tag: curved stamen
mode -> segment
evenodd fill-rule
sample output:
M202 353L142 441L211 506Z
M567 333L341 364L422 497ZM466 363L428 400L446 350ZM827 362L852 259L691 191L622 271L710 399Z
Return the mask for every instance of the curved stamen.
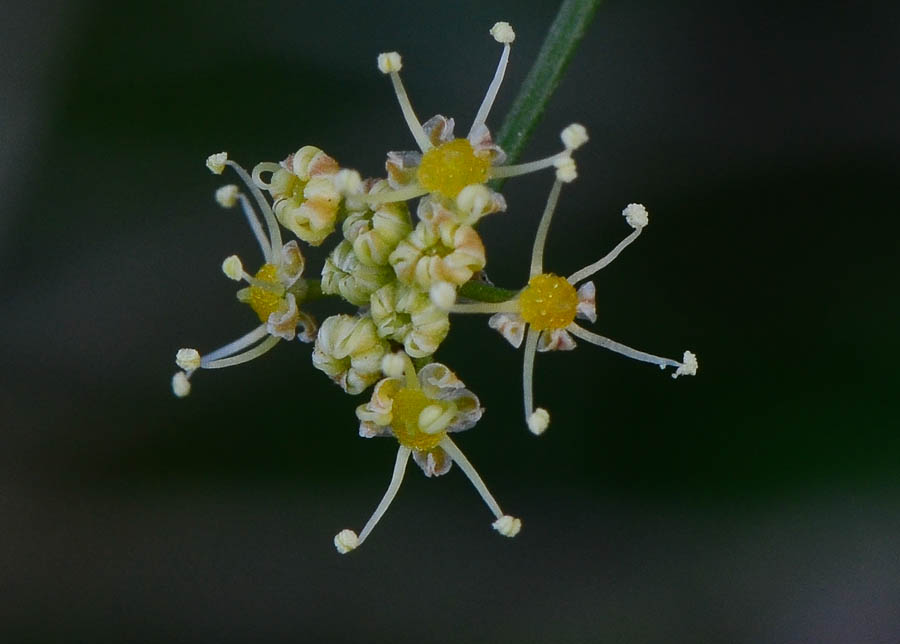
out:
M498 92L503 80L505 73L511 48L509 43L505 43L503 49L496 71L490 85L474 120L468 136L471 137L480 127L484 126Z
M548 196L548 199L538 227L532 252L530 272L530 277L533 277L543 272L542 268L544 249L549 229L550 224L558 199L562 184L558 178L554 183Z
M272 251L268 240L265 236L260 222L248 198L241 192L237 196L248 223L259 245L266 262L270 262L272 258L271 255Z
M387 489L381 501L359 535L358 544L356 545L361 545L372 531L390 506L398 491L402 483L411 451L410 449L401 445L398 450L391 480Z
M267 225L272 254L270 258L266 258L272 263L277 263L282 247L282 240L278 223L276 218L262 192L245 170L235 162L229 159L225 162L232 167L249 189L255 200L265 220Z
M556 154L546 158L526 163L514 165L496 166L492 166L489 170L489 174L490 178L507 178L535 172L549 167L553 167L557 160L566 158L570 156L572 150L564 150Z
M428 194L428 190L424 189L417 182L410 185L396 190L386 190L373 194L364 196L364 200L371 205L375 205L410 200Z
M429 138L425 132L420 122L416 116L399 75L398 71L390 71L389 75L402 112L409 129L421 151L424 153L433 147Z
M254 359L266 353L280 341L280 337L270 335L263 341L248 351L225 358L217 360L209 361L205 359L201 368L208 369L212 369L223 368L245 363Z
M668 366L677 368L684 366L680 362L670 359L658 356L634 349L605 337L594 333L587 330L572 322L567 328L568 331L577 337L593 344L639 361L655 364L663 368Z
M226 357L234 354L255 343L267 335L267 328L264 324L257 327L253 330L240 338L203 356L201 366L205 366L206 362L215 360L222 357Z
M273 174L279 170L283 169L280 164L272 162L259 162L253 169L251 173L252 180L257 186L268 191L271 187L271 183L263 180L261 176L263 172L267 172Z
M568 277L567 281L574 285L593 275L614 261L622 251L629 245L636 240L641 233L642 228L636 228L611 251L605 256L599 260L579 270Z
M472 464L450 438L446 434L439 444L439 445L462 470L470 481L495 517L499 519L503 516L503 512Z

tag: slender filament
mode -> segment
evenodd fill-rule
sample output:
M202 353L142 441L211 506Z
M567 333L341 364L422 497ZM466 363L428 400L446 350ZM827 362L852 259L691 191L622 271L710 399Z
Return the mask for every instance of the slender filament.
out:
M205 367L207 362L216 360L219 358L226 357L234 354L257 342L267 335L267 328L264 323L243 336L209 353L202 356L202 367Z
M529 325L525 343L523 366L523 395L526 422L534 412L533 395L533 375L536 350L540 332Z
M253 195L258 207L264 218L267 225L272 252L271 263L276 263L282 247L282 238L277 220L262 192L245 170L235 162L229 159L226 163L234 169Z
M574 323L568 326L567 330L575 336L593 344L639 361L655 364L665 368L667 366L676 367L684 366L680 362L634 349L605 337L591 332Z
M398 72L391 72L390 77L405 120L417 144L423 153L432 148L431 142L415 114Z
M476 115L469 133L469 137L485 124L504 77L511 48L509 43L505 43L503 49L499 62L491 83Z
M450 438L446 434L439 444L457 465L461 468L495 517L498 519L502 517L503 513L498 503L492 495L472 464Z
M570 150L564 150L556 154L546 158L534 161L516 165L494 166L490 168L490 178L507 178L535 172L553 166L556 160L568 157L570 154Z
M281 338L271 335L251 349L241 353L217 360L209 361L204 361L202 367L205 369L212 369L230 367L250 361L266 353L279 342Z
M605 256L599 260L579 270L568 277L567 281L574 285L591 276L601 270L614 261L625 248L637 239L641 232L642 228L636 228L611 251Z
M530 272L530 278L543 273L543 255L550 224L558 199L562 185L562 181L556 180L553 185L549 194L548 199L537 230L532 253Z
M359 535L358 544L361 545L374 528L390 506L396 495L402 483L411 451L410 449L401 445L398 450L391 480L385 494Z
M270 263L272 260L271 254L272 250L268 240L265 236L260 222L248 198L242 193L238 193L238 198L241 204L242 209L257 241L266 262Z

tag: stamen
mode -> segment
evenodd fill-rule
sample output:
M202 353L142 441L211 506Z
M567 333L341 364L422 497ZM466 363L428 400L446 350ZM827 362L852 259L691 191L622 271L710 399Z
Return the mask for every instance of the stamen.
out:
M446 434L439 444L451 458L462 470L475 488L490 510L494 515L497 520L504 516L500 507L471 463L462 452Z
M543 257L545 244L548 233L551 220L557 203L561 188L562 182L557 179L554 183L548 196L548 199L538 227L532 252L530 272L530 278L543 273Z
M213 361L204 360L203 369L212 369L230 367L250 361L266 353L278 343L282 338L271 335L259 344L246 352Z
M278 222L267 201L260 189L252 180L246 171L239 165L230 159L225 162L233 168L248 188L253 196L266 222L268 230L271 254L266 256L267 262L272 263L276 263L282 247L282 240Z
M284 295L284 286L279 283L274 283L257 279L246 272L242 272L241 276L243 280L247 281L252 286L260 288L278 295Z
M368 521L365 525L359 536L357 545L361 545L369 535L390 506L402 483L411 451L410 449L401 445L398 450L391 480L387 489L381 501Z
M481 127L484 126L500 87L504 78L510 52L510 41L504 43L504 45L499 62L493 78L481 105L476 115L469 133L469 137ZM491 29L492 33L496 31L499 36L508 38L510 34L501 29ZM508 24L506 26L510 33L512 31Z
M264 258L267 263L273 262L271 246L263 231L262 226L248 198L242 193L238 193L237 197L241 204L242 209L249 225L258 243Z
M519 301L517 297L516 299L496 303L482 302L455 304L446 310L451 313L479 313L483 314L506 313L515 313L519 312Z
M611 251L605 256L596 262L585 267L574 273L567 278L567 281L573 285L595 274L615 260L622 251L629 245L636 240L641 233L642 228L636 228Z
M489 173L491 178L507 178L535 172L549 167L553 167L557 160L565 158L570 155L571 150L564 150L556 154L546 158L526 163L514 165L494 166L490 168Z
M577 337L601 347L639 361L655 364L663 368L668 366L678 368L683 367L682 363L634 349L605 337L591 332L574 323L568 326L567 330Z
M543 427L536 431L532 427L532 419L537 412L534 410L533 397L533 376L535 355L540 332L529 325L525 344L523 364L523 397L526 422L533 433L538 434L542 433L546 428L549 423L549 414L544 410L537 410L544 413L539 416L546 416Z
M271 188L271 183L263 180L261 175L264 171L273 174L283 168L280 164L272 162L260 162L252 169L251 176L254 184L263 189L268 190Z
M410 200L424 195L429 192L416 183L396 190L384 190L374 194L367 195L363 198L367 203L373 206L385 203L389 203Z
M399 75L399 71L402 67L402 61L400 55L395 51L378 55L378 66L380 71L389 75L402 112L410 131L419 147L423 153L433 147L414 111Z
M260 340L267 335L266 325L262 324L253 330L240 338L203 356L203 364L200 366L205 366L205 362L228 356L238 352Z

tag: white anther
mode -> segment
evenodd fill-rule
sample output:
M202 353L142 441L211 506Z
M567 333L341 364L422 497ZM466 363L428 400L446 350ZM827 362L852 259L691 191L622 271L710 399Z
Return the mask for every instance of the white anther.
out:
M231 255L224 260L222 264L222 271L230 280L239 281L243 278L243 267L241 261L237 255Z
M334 544L337 550L341 554L345 554L357 548L359 544L359 539L356 533L349 529L344 529L334 537Z
M682 375L696 375L698 368L698 361L696 355L689 351L685 351L682 360L683 364L677 368L675 372L672 374L672 378L676 378Z
M184 398L190 393L191 385L185 373L180 371L179 370L172 378L171 384L174 395L180 398Z
M215 198L218 204L224 208L232 208L236 203L239 193L238 187L236 185L230 184L216 190L215 194Z
M522 524L521 520L510 515L504 515L492 523L493 528L502 535L508 537L515 537L520 532Z
M641 229L649 224L649 214L645 207L641 204L631 203L623 211L623 215L630 226L636 229Z
M432 404L424 408L420 413L418 419L418 426L425 434L435 434L441 431L447 426L447 422L441 422L442 418L445 414L445 409L438 404Z
M200 368L201 364L201 355L196 349L190 348L182 348L177 351L176 358L176 363L178 367L187 371L191 371Z
M381 367L384 374L389 377L394 378L402 378L404 373L405 365L405 361L400 351L396 353L386 353L382 359Z
M481 217L490 206L492 202L492 191L483 184L471 184L462 189L457 197L456 201L459 209L468 214L473 221L472 223Z
M577 176L577 168L574 160L569 157L562 157L555 160L554 165L556 168L556 178L560 181L567 183L574 181Z
M509 23L501 21L494 24L490 31L490 33L497 42L505 44L512 43L515 38L515 32Z
M206 165L210 171L217 175L222 173L228 160L228 156L226 152L220 152L209 156L206 161Z
M540 435L549 427L550 417L546 409L538 408L527 418L527 424L530 431L536 435Z
M568 126L562 131L561 136L562 141L567 150L574 150L580 147L587 142L589 137L584 126L580 124L574 123Z
M449 310L455 304L456 298L456 289L452 284L443 281L439 281L432 284L429 291L430 299L434 305L443 310Z
M399 72L402 68L402 60L400 54L396 52L387 52L378 55L377 60L378 68L382 73L387 74L393 72Z

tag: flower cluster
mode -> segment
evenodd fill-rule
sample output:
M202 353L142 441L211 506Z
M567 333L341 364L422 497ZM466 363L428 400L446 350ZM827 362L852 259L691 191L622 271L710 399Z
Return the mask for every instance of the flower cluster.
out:
M192 347L178 350L172 388L179 398L189 395L192 376L199 370L233 366L259 357L284 339L313 344L311 363L348 394L359 395L372 387L369 401L356 407L360 437L394 437L399 445L392 477L385 495L360 533L345 528L333 540L341 554L357 548L369 536L400 488L410 455L428 477L445 475L455 462L494 514L493 528L510 538L521 530L521 520L504 513L469 460L449 435L474 427L484 414L479 400L448 367L433 358L450 331L452 314L492 313L488 323L517 348L524 342L523 392L526 426L537 435L549 426L550 412L534 406L532 388L535 351L573 350L577 338L636 359L675 369L673 377L697 373L697 357L687 351L680 362L631 349L582 327L575 318L596 322L595 287L586 280L608 264L646 228L648 217L645 207L631 203L623 213L633 232L603 258L565 278L543 270L543 249L562 186L578 177L572 153L589 139L583 125L569 124L561 133L563 149L550 157L518 165L505 164L506 154L493 140L486 123L505 71L515 33L507 23L499 22L489 31L503 47L498 67L466 137L456 138L454 120L438 114L421 124L399 76L403 61L395 51L377 56L378 70L389 76L417 150L387 153L385 177L365 179L315 146L303 146L279 163L260 162L249 173L223 153L211 155L206 164L216 175L231 167L246 188L227 185L216 191L216 201L225 208L240 207L260 247L263 262L251 275L236 254L225 259L221 267L227 278L247 284L236 295L253 313L259 324L242 337L204 355ZM556 177L535 237L528 284L514 291L492 288L483 278L488 254L476 227L482 217L507 210L505 198L487 182L544 170L552 167ZM355 314L335 314L318 323L302 309L307 301L332 296L355 306ZM306 263L298 241L318 247L334 236L336 240L316 280L303 276ZM297 238L285 243L282 228Z

